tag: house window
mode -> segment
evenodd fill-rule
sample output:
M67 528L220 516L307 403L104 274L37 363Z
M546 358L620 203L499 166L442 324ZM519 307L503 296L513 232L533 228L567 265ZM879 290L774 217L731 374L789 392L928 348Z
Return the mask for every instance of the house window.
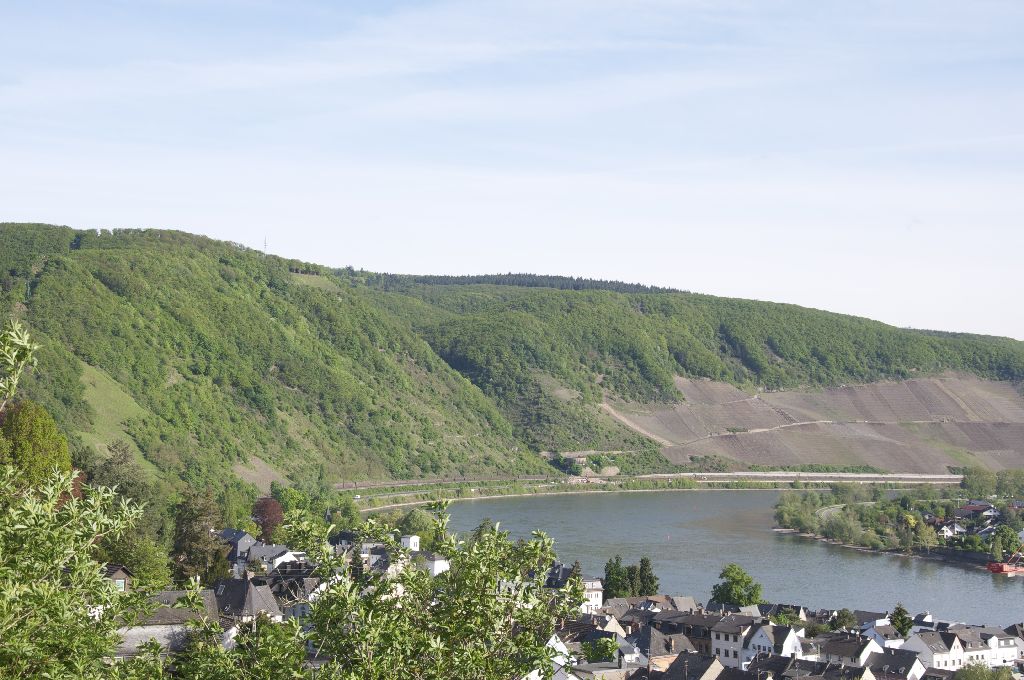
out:
M715 655L717 656L721 656L720 648L715 648Z
M737 635L733 635L733 642L737 642L738 641L738 637Z
M118 591L124 592L126 588L126 579L115 579L115 585Z
M715 635L715 639L718 640L720 640L720 633L716 633Z
M738 652L735 650L733 650L733 658L737 658L738 656Z

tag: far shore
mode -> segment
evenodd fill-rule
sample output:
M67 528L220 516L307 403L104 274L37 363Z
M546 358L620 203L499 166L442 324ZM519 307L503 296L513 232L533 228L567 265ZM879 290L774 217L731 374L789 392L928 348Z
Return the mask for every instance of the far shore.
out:
M838 547L855 550L860 552L898 557L917 558L941 562L966 568L987 571L986 567L972 560L954 558L947 554L942 554L934 552L928 552L924 553L914 552L909 553L896 550L882 550L833 540L821 535L798 531L800 530L774 526L773 531L777 533L792 534L801 538L815 540Z
M762 491L808 490L821 487L793 487L791 482L778 482L773 486L727 487L705 486L689 488L674 488L670 487L643 489L621 489L585 488L561 491L487 495L436 499L425 499L358 509L363 514L405 507L421 506L437 502L462 502L534 496L576 495L601 493L606 494L632 493L732 491L739 492ZM776 531L788 533L797 533L796 530L784 529L776 529ZM900 487L886 487L894 491L907 490ZM823 485L827 483L815 481L815 485Z

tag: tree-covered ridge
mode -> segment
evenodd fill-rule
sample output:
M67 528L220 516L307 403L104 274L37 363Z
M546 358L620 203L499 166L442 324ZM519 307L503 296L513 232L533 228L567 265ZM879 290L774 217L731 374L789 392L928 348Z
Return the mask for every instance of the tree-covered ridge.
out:
M193 483L226 476L226 466L257 454L294 478L400 477L526 471L542 465L518 450L508 422L480 392L438 358L428 345L356 292L340 286L332 291L293 282L287 261L225 243L173 232L76 232L66 229L6 225L0 228L0 251L3 255L3 292L10 307L23 313L43 347L40 359L53 369L25 381L25 392L46 404L69 431L88 431L93 408L83 397L82 362L105 371L144 408L145 414L126 423L127 433L146 459L166 473Z
M526 273L509 273L505 274L448 276L442 275L406 275L384 274L375 275L371 280L373 284L389 290L406 290L412 284L439 285L462 285L483 284L537 288L549 288L563 290L607 290L619 292L679 292L675 289L616 281L578 277L546 275L538 275Z
M100 430L123 436L155 473L189 482L232 479L229 468L257 457L294 481L516 473L545 469L534 451L633 451L648 469L659 459L655 444L600 411L602 401L671 402L681 399L673 380L679 375L727 381L748 390L861 383L959 370L998 380L1024 380L1024 344L1010 339L898 329L878 322L789 305L740 300L565 277L399 277L288 260L200 236L162 230L78 231L64 227L0 224L0 293L9 311L29 324L48 370L25 378L25 394L45 405L71 437L72 453L79 461L91 453L78 433L105 447ZM96 407L115 403L132 406L125 419Z

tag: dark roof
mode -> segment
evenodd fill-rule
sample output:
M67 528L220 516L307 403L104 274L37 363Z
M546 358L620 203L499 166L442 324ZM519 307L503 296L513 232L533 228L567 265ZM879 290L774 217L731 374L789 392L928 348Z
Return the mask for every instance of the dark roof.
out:
M646 626L638 632L625 638L640 650L647 657L697 651L686 636L681 634L666 635L651 626Z
M1005 633L1014 636L1024 639L1024 622L1010 625L1003 629Z
M129 577L133 577L134 575L128 568L123 565L114 563L109 563L104 566L104 576L107 578L113 578L118 572L122 572Z
M888 612L876 612L861 610L854 610L853 614L859 625L888 618Z
M186 590L166 590L160 591L150 598L159 605L151 617L145 619L142 625L156 625L181 621L197 619L203 616L214 620L218 619L218 609L213 590L204 588L200 593L202 612L195 612L189 608L173 606L188 594Z
M651 679L666 680L695 680L705 674L712 664L719 663L716 658L693 653L679 654L664 672L650 675Z
M231 528L225 528L217 535L224 541L237 545L242 540L247 537L255 542L256 539L243 530Z
M247 579L225 579L217 582L214 589L218 610L222 616L235 617L253 617L264 611L269 616L282 616L276 600L269 586L263 585L257 585Z
M759 671L767 671L777 680L783 680L789 678L799 678L809 680L820 678L827 680L855 680L862 677L864 673L863 668L833 663L796 659L777 655L767 655L759 654L752 659L748 666L748 671L756 676Z
M262 542L258 542L247 549L247 561L264 560L270 560L290 551L290 549L287 545L279 544L266 544Z
M719 622L713 625L711 629L716 632L732 634L740 634L755 622L755 618L751 616L739 615L732 615L732 614L721 618Z
M870 643L870 639L858 635L841 633L821 638L819 642L819 647L821 651L827 654L843 657L858 657L863 651L865 646Z
M740 669L731 667L725 667L719 674L715 680L753 680L757 677L756 675Z
M922 631L917 634L918 636L932 652L948 653L955 643L957 639L957 635L953 633L945 631Z
M950 680L954 675L956 671L929 667L922 676L920 680Z
M887 676L895 676L906 679L918 660L918 654L912 650L887 648L880 652L874 652L868 656L865 665L870 668L876 677Z
M357 542L359 538L358 534L352 531L341 531L328 539L329 545L336 546L343 544L353 544Z

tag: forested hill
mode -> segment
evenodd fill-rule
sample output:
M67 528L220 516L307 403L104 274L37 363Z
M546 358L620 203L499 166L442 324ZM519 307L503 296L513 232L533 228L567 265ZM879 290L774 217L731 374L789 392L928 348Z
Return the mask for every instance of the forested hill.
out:
M868 320L797 307L563 277L403 277L290 261L232 244L172 231L83 231L43 225L0 224L0 284L5 306L25 320L44 347L40 370L30 379L25 392L46 404L74 437L77 456L101 455L113 438L126 438L156 474L187 480L227 478L244 463L266 478L281 474L295 480L525 473L545 469L537 450L651 450L653 443L605 415L598 407L607 398L631 402L673 402L682 398L673 381L678 375L727 381L746 390L823 386L912 377L954 370L1007 382L1024 380L1024 343L1002 338L903 330Z

